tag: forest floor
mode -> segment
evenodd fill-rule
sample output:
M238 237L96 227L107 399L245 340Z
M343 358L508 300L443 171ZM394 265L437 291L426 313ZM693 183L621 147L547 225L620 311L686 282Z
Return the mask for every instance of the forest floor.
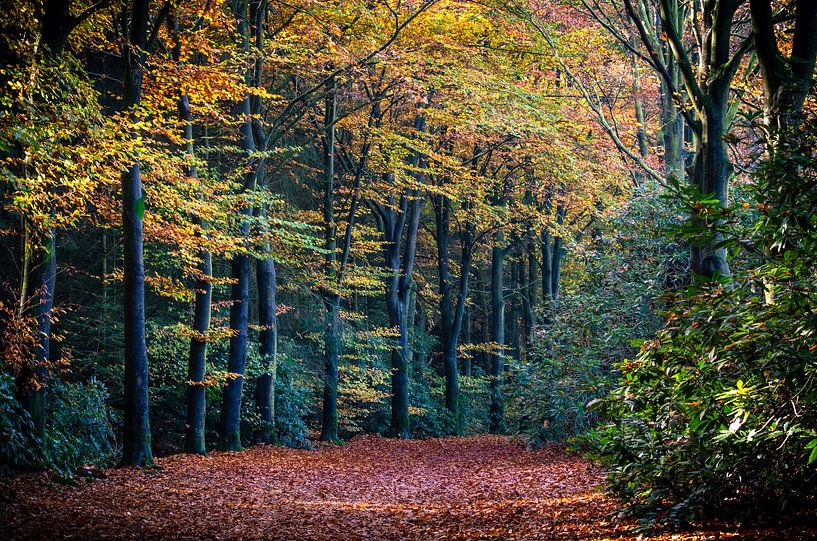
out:
M241 453L213 453L208 457L177 455L157 460L160 469L118 469L105 471L104 478L81 481L78 487L52 483L44 473L22 475L4 483L4 502L0 501L0 539L254 539L307 540L454 540L645 539L630 532L633 524L614 520L615 502L599 491L605 473L587 460L554 447L532 452L502 437L486 436L416 441L402 441L366 436L340 446L327 446L314 451L258 446ZM657 534L650 539L677 540L738 538L743 539L814 539L794 531L711 531Z

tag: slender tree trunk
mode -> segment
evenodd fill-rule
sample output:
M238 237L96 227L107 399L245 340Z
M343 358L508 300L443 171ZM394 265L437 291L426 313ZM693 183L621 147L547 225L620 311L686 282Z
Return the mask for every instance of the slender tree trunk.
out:
M268 242L264 250L268 258L256 260L256 277L259 296L259 352L262 358L262 373L257 377L255 392L255 401L256 409L260 416L262 425L255 435L256 442L268 444L277 443L277 439L275 427L275 385L277 362L277 306L276 297L277 283L275 265Z
M546 230L542 233L541 237L542 271L542 290L543 302L546 304L553 300L553 292L552 288L553 280L553 269L552 265L553 261L552 237L550 232Z
M661 132L664 155L664 165L666 173L683 180L685 168L684 145L685 137L684 132L685 124L672 91L681 87L681 83L677 60L673 56L666 42L662 42L661 55L671 81L671 85L661 77L659 104L659 117L661 124ZM657 18L655 28L661 35L663 31L660 15L656 12ZM678 10L676 10L672 17L679 18Z
M342 340L339 312L340 308L340 298L339 293L327 290L324 294L325 318L324 347L324 381L321 441L338 442L338 419L337 408L339 359ZM325 129L324 146L324 199L323 204L324 222L325 274L327 282L334 284L337 279L336 261L337 257L337 227L334 214L335 148L335 124L337 113L337 107L335 89L335 81L331 80L327 85L324 122Z
M441 349L445 380L445 407L452 416L456 417L457 411L458 378L457 363L457 337L455 336L453 306L450 278L449 261L450 215L450 200L444 196L438 196L436 201L435 212L436 237L438 256L437 260L438 269L440 300L441 334Z
M341 346L341 329L339 296L328 298L324 301L326 311L325 318L324 349L325 347L323 403L321 441L334 442L338 441L338 414L337 409L339 361Z
M639 156L646 157L649 153L648 139L646 132L645 119L641 96L640 70L634 56L632 56L632 61L634 77L632 90L634 95L634 103L636 122L636 137L638 146Z
M563 246L563 240L561 236L556 236L553 240L553 245L551 251L552 260L551 267L551 282L550 289L553 302L558 301L560 287L561 273L561 266L565 250ZM563 225L566 214L566 210L563 204L558 204L556 211L557 225Z
M234 283L232 287L232 304L230 310L230 325L231 333L228 363L228 371L234 376L228 380L223 392L222 406L220 422L220 437L219 448L224 451L238 451L242 449L240 429L240 417L248 335L248 319L250 268L250 257L246 253L238 252L233 256L231 272ZM248 170L245 180L244 189L250 191L255 189L256 170L257 164L252 155L255 151L251 112L251 97L246 95L240 105L239 111L243 121L241 131L242 145L248 160ZM237 26L243 52L249 52L249 27L247 15L248 0L234 0L232 7L237 19ZM245 240L249 237L252 209L248 207L242 211L241 235ZM252 84L252 70L248 69L245 73L246 83Z
M471 246L473 234L473 227L469 222L463 232L460 257L460 274L455 302L451 280L448 256L450 240L451 202L446 196L439 196L435 210L436 235L438 254L438 267L440 298L441 336L441 351L446 383L445 402L446 409L457 421L456 432L461 432L460 420L458 415L459 393L459 374L457 361L458 347L465 314L472 257Z
M206 335L209 329L211 317L211 303L212 287L210 281L212 274L212 259L209 251L203 251L200 255L201 261L194 287L196 292L194 304L193 331L195 335L191 338L188 367L187 411L184 449L187 453L206 454L205 433L206 405L206 391L204 383L206 370L207 340Z
M403 263L396 293L397 305L396 321L399 333L398 346L392 353L392 388L393 392L392 407L392 423L391 430L394 435L403 439L411 438L409 411L409 397L408 378L410 370L411 351L410 346L409 309L412 281L412 276L417 246L417 237L423 200L415 193L409 206ZM424 159L419 159L420 162L424 164ZM398 269L400 268L398 257Z
M33 270L35 276L31 286L33 290L30 295L32 301L31 308L37 320L38 342L34 350L33 364L30 370L26 369L18 384L18 399L31 417L35 435L41 439L45 437L46 417L46 384L50 354L51 327L54 291L56 279L56 230L52 228L48 230L48 238L41 245L40 261Z
M325 291L323 301L326 311L326 327L324 331L324 369L323 392L323 416L321 428L321 441L338 441L338 365L340 358L341 338L340 305L340 295L332 291ZM325 130L323 160L324 188L323 209L324 245L326 250L325 273L327 283L335 283L338 277L336 268L337 252L337 227L335 220L335 122L337 115L337 100L335 92L335 82L333 78L327 85L326 107L324 115Z
M206 371L207 333L210 327L212 286L210 281L212 274L212 260L211 253L205 249L198 254L200 260L194 285L195 295L193 314L193 333L190 344L188 363L188 376L187 403L184 448L187 453L206 454L205 430L206 402L205 375ZM195 151L189 97L186 93L179 97L178 110L179 119L183 124L183 134L185 142L184 151L190 160L195 159ZM180 62L181 46L179 35L178 20L174 12L172 22L175 44L172 53L174 62ZM207 224L198 216L193 216L193 223L206 232ZM198 178L195 165L187 166L186 174L192 178Z
M480 285L480 290L478 299L480 311L482 318L481 320L480 337L482 344L487 344L491 342L492 336L491 322L492 320L490 298L490 266L484 266L478 274ZM479 361L483 369L486 373L490 373L492 360L493 356L485 351L479 351Z
M504 237L500 231L496 240L497 245L492 248L491 267L491 298L492 340L500 349L492 354L490 376L491 376L490 389L491 399L489 417L489 430L493 433L502 433L506 431L504 416L504 399L503 395L504 375L505 317L504 282L504 260L505 256Z
M424 203L417 190L401 195L396 205L394 195L389 195L386 205L372 202L383 235L384 245L384 265L389 275L386 281L386 306L390 324L398 329L398 337L391 353L392 369L392 404L390 433L396 437L406 439L410 438L409 397L408 379L411 359L409 313L413 274L417 248L417 241L421 211ZM411 163L416 169L415 174L419 183L424 180L427 157L415 152ZM426 127L424 118L420 114L415 118L414 129L419 132L424 132ZM386 173L383 180L387 184L392 184L393 174Z
M537 322L536 308L538 305L538 263L534 249L534 243L535 237L530 237L527 251L528 267L526 306L526 352L535 339L535 329Z
M723 137L726 132L726 116L728 109L728 99L729 87L709 90L710 105L701 116L702 131L696 142L696 152L690 175L702 194L714 194L722 208L728 205L728 186L732 171ZM722 233L714 232L711 241L703 245L690 246L690 266L694 273L710 278L717 276L728 279L730 272L726 257L726 249L719 246L723 239Z
M124 395L123 466L152 465L151 436L149 420L148 385L148 368L145 335L144 271L143 247L143 215L145 206L140 167L137 160L122 176L124 256L124 350L125 354ZM140 105L149 12L149 0L134 0L131 13L129 43L124 50L124 86L123 105L126 109Z
M464 329L463 344L472 344L473 308L466 308L464 319ZM468 353L464 358L463 374L468 377L472 377L473 353Z
M524 277L519 275L522 268L521 261L517 260L512 262L510 273L510 288L513 293L508 304L508 310L506 310L506 334L509 338L508 343L511 356L516 360L520 359L521 354L519 320L520 310L520 297L522 296L521 287Z

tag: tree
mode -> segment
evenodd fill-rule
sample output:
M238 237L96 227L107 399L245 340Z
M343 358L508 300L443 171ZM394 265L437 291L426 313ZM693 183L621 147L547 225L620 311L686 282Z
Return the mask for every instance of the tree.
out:
M147 354L145 340L145 281L143 235L143 218L145 205L139 159L122 175L122 208L124 247L124 290L125 405L122 464L128 466L150 465L153 461L149 418ZM131 110L137 119L142 93L142 80L146 57L149 10L149 0L134 0L131 10L129 35L122 52L124 76L123 108Z
M242 449L240 429L240 417L248 337L250 264L249 246L245 245L242 249L233 254L231 269L233 282L232 291L232 304L230 308L230 328L231 332L228 368L231 376L224 388L220 424L220 436L219 449L226 451L238 451ZM254 156L256 149L253 127L251 96L246 92L239 106L241 121L241 145L245 155L246 165L242 191L250 194L257 186L258 159ZM231 5L236 21L237 32L240 37L240 51L247 56L251 50L251 41L248 7L253 14L261 7L259 3L246 0L234 0ZM250 225L253 210L251 205L245 205L241 211L239 229L245 243L249 243ZM246 66L243 76L244 82L247 87L253 86L253 70ZM262 16L258 21L264 21Z
M740 66L743 56L752 46L752 38L746 38L733 49L731 42L734 26L741 24L734 19L742 0L721 0L704 3L700 18L702 26L699 30L701 38L698 53L702 65L696 73L684 42L677 15L679 8L676 0L659 0L660 17L671 52L677 63L684 89L690 98L692 110L683 114L695 137L695 154L690 170L690 181L704 194L713 194L723 208L728 205L728 187L732 172L724 138L729 129L730 106L729 99L731 82ZM710 278L718 276L727 278L730 274L725 251L720 245L723 236L717 231L719 223L709 224L705 218L692 216L692 222L714 230L712 237L704 246L691 246L690 265L694 273ZM659 71L665 84L672 89L672 75L662 61L662 56L655 46L655 39L642 22L643 12L637 11L632 0L625 0L626 8L636 27L653 65Z
M762 72L764 81L766 122L769 131L768 140L770 150L774 151L785 138L789 131L797 128L802 121L802 111L804 102L810 90L817 53L817 3L807 0L796 1L793 6L794 26L791 38L791 51L788 58L782 54L775 30L775 19L773 15L771 3L754 0L749 0L752 22L752 33L755 49Z

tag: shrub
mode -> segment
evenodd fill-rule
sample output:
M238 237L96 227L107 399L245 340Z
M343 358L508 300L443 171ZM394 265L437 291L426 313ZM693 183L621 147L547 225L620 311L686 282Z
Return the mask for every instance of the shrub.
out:
M118 452L115 443L113 417L107 404L108 394L104 385L92 378L88 383L65 383L55 380L49 386L48 418L44 446L44 451L49 467L64 477L71 477L78 468L86 463L103 466L112 465Z
M720 221L730 251L755 264L753 268L735 270L732 282L694 283L685 291L670 298L673 305L657 338L644 344L636 359L620 364L622 378L618 387L602 405L609 422L591 438L611 470L610 486L630 504L630 510L650 521L680 523L718 516L745 519L760 519L759 508L770 514L815 507L817 494L817 390L814 384L817 373L817 217L812 211L817 205L817 166L813 154L817 131L811 123L812 133L799 134L805 139L784 147L760 168L753 189L759 212L753 229L740 235L747 205L721 211L710 197L686 189L680 196L687 206L715 223ZM705 240L712 232L694 226L680 230L691 241ZM773 303L763 298L768 290L774 293Z
M0 475L10 475L15 469L30 468L39 461L39 442L30 435L33 434L34 428L28 413L21 407L14 395L14 378L7 372L0 368Z
M313 447L308 438L309 432L305 419L309 409L309 402L312 398L312 390L304 383L297 370L297 362L290 357L281 355L277 366L276 389L276 416L275 420L278 439L281 444L290 447L309 448Z

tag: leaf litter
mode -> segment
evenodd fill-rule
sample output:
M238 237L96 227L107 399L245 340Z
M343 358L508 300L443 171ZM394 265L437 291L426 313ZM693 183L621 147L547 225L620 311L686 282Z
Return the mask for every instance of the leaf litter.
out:
M757 530L712 530L648 535L633 533L634 523L615 519L617 502L600 491L605 475L602 468L555 445L533 452L506 437L490 436L402 441L363 435L342 446L323 446L313 451L259 445L240 453L213 453L208 456L176 455L156 460L160 469L114 469L75 486L54 484L45 473L22 474L9 481L7 503L0 503L0 540L56 539L311 540L607 540L814 539L814 532Z

